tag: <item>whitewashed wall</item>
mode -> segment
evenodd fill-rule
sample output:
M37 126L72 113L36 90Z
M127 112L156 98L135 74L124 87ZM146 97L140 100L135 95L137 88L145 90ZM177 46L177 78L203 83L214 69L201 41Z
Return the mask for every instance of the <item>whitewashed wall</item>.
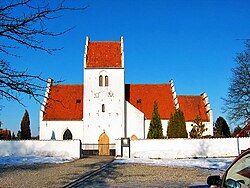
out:
M39 135L40 140L52 140L50 139L59 140L63 140L63 136L64 132L68 129L71 131L73 139L80 139L83 143L83 125L84 125L83 121L44 121L40 120L40 131Z
M128 102L126 100L126 117L127 133L127 137L131 137L133 135L137 136L138 139L144 139L146 138L145 133L144 116L144 114L143 113Z
M203 122L204 125L205 123L205 128L207 128L207 132L206 130L203 134L203 136L209 135L213 136L213 122ZM194 122L186 122L186 128L188 135L188 137L190 137L189 134L191 131L193 127L192 128L192 124L194 124Z
M124 70L123 68L120 69L84 69L84 141L82 142L92 144L94 143L97 144L100 135L105 131L109 138L111 143L115 143L115 139L119 138L124 137L124 128L125 117L124 113L125 105ZM109 86L99 87L99 75L103 75L103 79L107 75L109 79ZM102 104L105 104L105 112L102 112Z
M42 140L44 141L36 140L22 140L18 141L0 141L0 156L7 156L11 155L18 156L30 155L43 156L55 156L76 158L80 158L80 150L81 144L80 140L67 140L62 141L50 140Z
M237 156L241 150L246 150L244 149L250 148L250 138L222 138L220 139L157 139L137 140L131 141L131 157L134 158L183 158L204 157L226 157ZM117 147L117 152L119 155L121 149ZM118 143L121 140L117 140Z

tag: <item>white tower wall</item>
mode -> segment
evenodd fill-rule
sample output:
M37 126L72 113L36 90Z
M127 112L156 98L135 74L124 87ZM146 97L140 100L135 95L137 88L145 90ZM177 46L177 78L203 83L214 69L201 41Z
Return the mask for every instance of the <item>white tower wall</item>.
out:
M109 143L115 143L115 139L117 139L125 136L125 121L124 117L125 97L124 70L123 68L109 69L94 69L86 68L84 71L84 138L83 142L86 144L97 144L99 136L105 131L109 138ZM99 76L102 75L103 79L103 86L99 86ZM105 76L108 76L108 86L105 86ZM104 104L104 113L102 108Z

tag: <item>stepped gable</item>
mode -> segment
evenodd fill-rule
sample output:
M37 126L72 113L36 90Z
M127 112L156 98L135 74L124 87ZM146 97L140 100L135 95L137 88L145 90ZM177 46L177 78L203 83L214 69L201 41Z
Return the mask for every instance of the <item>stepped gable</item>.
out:
M47 121L52 120L82 120L83 118L83 85L51 85L47 103L45 107L45 111L43 116L43 120Z
M169 119L172 112L173 114L175 110L175 108L171 89L170 84L126 84L125 89L125 94L126 100L132 104L134 106L145 114L145 118L150 119L151 119L152 115L154 101L158 102L158 109L162 120L163 119Z
M122 68L121 51L121 42L117 41L115 42L89 42L88 44L87 51L87 55L86 68Z
M193 122L194 119L198 116L200 116L202 120L202 121L207 122L209 121L209 118L206 112L205 104L203 101L202 96L177 96L180 107L180 108L183 112L185 117L185 121Z

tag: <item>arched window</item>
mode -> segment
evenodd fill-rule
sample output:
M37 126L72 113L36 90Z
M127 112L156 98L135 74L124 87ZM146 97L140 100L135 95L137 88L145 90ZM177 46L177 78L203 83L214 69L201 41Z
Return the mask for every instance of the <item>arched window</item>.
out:
M101 74L99 77L99 86L103 86L103 76Z
M64 132L63 136L63 140L72 140L72 134L70 130L68 129Z
M108 86L109 84L108 76L105 76L105 86Z
M102 112L105 112L105 106L106 105L102 104Z

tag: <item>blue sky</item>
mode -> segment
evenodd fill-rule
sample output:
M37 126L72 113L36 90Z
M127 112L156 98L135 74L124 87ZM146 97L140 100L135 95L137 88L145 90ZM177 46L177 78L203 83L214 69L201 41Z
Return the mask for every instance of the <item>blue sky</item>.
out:
M227 117L222 112L223 102L221 98L226 97L231 75L231 70L235 65L234 58L236 54L244 49L244 43L242 39L250 38L250 1L182 1L152 0L132 1L91 0L87 1L73 1L72 5L89 5L87 9L81 13L77 12L67 12L61 18L50 23L48 27L55 31L63 30L68 27L75 26L73 30L66 34L57 38L47 40L46 45L52 47L64 47L53 55L27 49L22 49L22 58L13 61L12 65L21 70L27 68L32 73L41 73L46 78L51 77L57 80L63 80L65 84L83 83L83 57L85 37L89 36L92 41L98 40L119 40L120 36L124 36L125 54L125 69L126 83L167 83L170 79L174 79L175 84L178 95L197 95L207 91L214 114L214 121L219 116ZM29 111L31 123L32 135L38 135L40 105L23 95L24 107L14 102L1 100L1 104L5 106L0 113L0 118L3 122L3 128L7 128L17 132L20 128L20 124L25 108Z

